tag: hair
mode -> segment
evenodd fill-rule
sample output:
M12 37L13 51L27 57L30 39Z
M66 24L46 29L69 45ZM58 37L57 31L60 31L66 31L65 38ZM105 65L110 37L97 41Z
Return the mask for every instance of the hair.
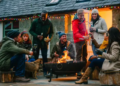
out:
M100 16L101 17L98 13L97 16L96 21L99 20ZM91 14L91 21L95 21L92 16Z
M111 27L108 31L109 35L109 38L108 42L109 40L108 47L108 53L110 50L110 48L113 42L118 42L119 46L120 44L120 33L119 29L115 28L116 27Z
M21 39L22 37L21 42L22 44L24 42L23 37L24 35L28 37L28 40L24 43L27 44L32 44L31 39L29 37L28 33L24 33L26 34L22 34Z

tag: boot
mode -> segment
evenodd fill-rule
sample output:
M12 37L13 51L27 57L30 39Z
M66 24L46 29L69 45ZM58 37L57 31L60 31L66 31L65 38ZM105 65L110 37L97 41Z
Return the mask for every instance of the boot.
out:
M80 80L75 82L75 84L88 84L88 78L92 72L92 69L89 67L88 67L85 72L81 79Z
M24 78L26 77L21 77L17 76L15 79L15 82L29 82L31 80L29 79Z

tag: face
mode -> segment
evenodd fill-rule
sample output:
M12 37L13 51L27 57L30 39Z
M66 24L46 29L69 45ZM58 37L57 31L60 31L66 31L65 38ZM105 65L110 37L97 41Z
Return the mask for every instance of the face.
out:
M47 13L45 14L41 14L42 20L43 21L45 21L47 18L48 14Z
M22 37L23 41L26 41L24 42L28 41L28 34L24 34Z
M18 36L14 38L15 42L20 42L21 40L21 34L18 35Z
M84 18L84 13L79 14L77 15L78 17L78 19L83 20Z
M60 39L62 42L66 42L67 40L67 36L66 35L62 35Z
M97 15L99 14L96 13L92 13L92 17L94 20L97 19Z

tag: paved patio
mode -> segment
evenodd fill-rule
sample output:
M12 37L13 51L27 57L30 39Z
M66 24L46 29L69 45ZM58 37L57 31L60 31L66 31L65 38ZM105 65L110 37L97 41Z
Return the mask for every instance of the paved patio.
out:
M15 83L17 82L13 83L0 83L0 86L100 86L100 82L97 80L89 80L88 83L90 84L84 85L86 84L79 85L81 84L75 84L76 79L77 80L75 76L69 76L67 77L63 76L65 77L62 76L57 78L57 79L53 77L52 82L48 82L49 79L47 79L44 77L43 76L41 73L39 76L38 74L38 79L30 79L32 80L28 83Z

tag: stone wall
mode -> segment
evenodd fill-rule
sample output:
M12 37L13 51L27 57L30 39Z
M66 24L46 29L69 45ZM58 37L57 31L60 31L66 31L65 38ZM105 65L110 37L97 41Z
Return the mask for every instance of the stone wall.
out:
M113 9L112 12L112 19L113 17L112 22L112 26L116 27L120 29L120 10L118 9Z
M53 23L54 35L50 43L50 51L52 51L52 49L55 44L55 43L59 41L59 37L58 34L55 34L59 31L64 32L64 18L57 19L53 18L52 20L51 18L52 25Z
M29 32L29 31L31 25L31 21L33 20L26 20L22 21L19 21L19 30L20 32L25 31ZM30 37L31 40L32 38L32 37L29 33Z

